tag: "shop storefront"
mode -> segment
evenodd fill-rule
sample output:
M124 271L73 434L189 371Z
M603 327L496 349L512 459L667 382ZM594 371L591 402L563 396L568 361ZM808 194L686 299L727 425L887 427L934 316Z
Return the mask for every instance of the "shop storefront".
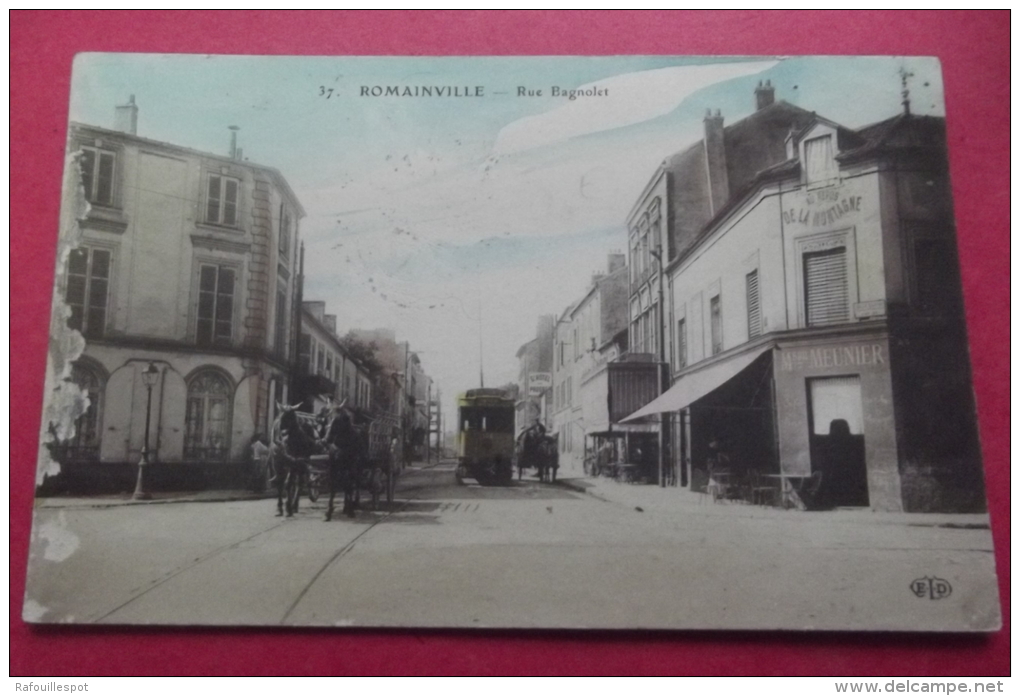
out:
M879 325L872 331L808 333L779 340L776 345L774 365L777 434L782 473L793 476L820 478L817 503L819 507L857 506L894 511L902 510L888 338L883 326Z

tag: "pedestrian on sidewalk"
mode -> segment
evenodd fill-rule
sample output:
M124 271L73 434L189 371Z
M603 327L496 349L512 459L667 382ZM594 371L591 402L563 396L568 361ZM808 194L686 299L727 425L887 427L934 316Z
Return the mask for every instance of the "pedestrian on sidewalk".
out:
M263 492L265 489L269 480L268 464L270 451L264 436L260 432L256 432L253 437L250 449L251 453L251 488L253 492Z

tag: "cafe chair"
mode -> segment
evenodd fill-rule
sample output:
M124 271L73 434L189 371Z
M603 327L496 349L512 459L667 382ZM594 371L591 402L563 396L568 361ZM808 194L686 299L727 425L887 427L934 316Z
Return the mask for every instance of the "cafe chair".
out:
M706 487L706 491L709 495L714 503L722 500L726 500L731 493L731 475L728 469L713 466L709 466L708 473L708 483Z
M779 496L780 490L778 486L765 479L758 470L752 470L749 474L749 483L750 501L752 504L764 506L775 506Z

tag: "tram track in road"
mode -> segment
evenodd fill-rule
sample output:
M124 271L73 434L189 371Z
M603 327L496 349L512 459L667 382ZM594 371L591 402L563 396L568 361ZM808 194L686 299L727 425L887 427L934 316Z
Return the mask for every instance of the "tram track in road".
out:
M419 493L410 497L406 497L398 507L389 510L385 515L374 521L352 539L339 548L314 574L309 581L302 589L284 614L280 621L280 625L287 625L287 621L311 589L327 570L332 567L355 548L359 541L371 531L394 515L406 509L410 503L420 497L422 491L429 489L429 484L405 487L401 492L405 494L412 492ZM422 468L425 469L434 469L438 464Z
M294 519L282 518L259 530L242 538L218 546L179 565L136 588L126 600L107 610L91 621L91 623L104 623L121 611L174 579L250 542L292 523ZM430 485L411 485L401 490L404 495L415 494L374 522L333 555L302 591L297 600L290 606L281 623L283 623L298 604L303 596L325 570L354 547L355 543L370 530L393 514L405 509L410 502L420 496Z
M108 618L176 577L209 561L230 550L238 548L243 544L247 543L258 537L278 529L287 523L287 519L282 519L263 529L242 539L223 545L195 558L191 561L166 573L152 581L145 587L131 597L92 621L92 623L101 623Z

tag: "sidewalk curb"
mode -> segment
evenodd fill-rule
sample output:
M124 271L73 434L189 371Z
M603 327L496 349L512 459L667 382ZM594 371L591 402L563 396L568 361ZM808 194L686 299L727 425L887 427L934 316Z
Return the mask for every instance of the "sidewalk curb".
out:
M158 505L162 504L236 502L266 500L276 500L276 492L271 490L261 493L225 490L212 492L207 497L198 492L178 496L145 500L139 500L108 497L91 499L84 498L66 498L55 496L35 499L34 507L44 509L98 509L128 506ZM406 467L404 471L433 469L444 462L438 461L431 464L423 462Z
M186 496L182 497L162 498L149 500L119 499L106 498L93 500L76 499L62 499L58 497L36 499L34 507L43 509L106 508L128 506L137 506L182 503L203 503L269 500L275 498L275 494L269 493L262 494L256 493L232 494L224 493L208 497Z
M589 496L603 502L616 502L594 491L598 487L592 483L587 486L579 484L575 478L569 479L558 479L551 484L568 490Z
M990 530L990 522L985 513L945 513L878 513L864 509L858 511L835 510L804 514L804 520L818 520L817 514L831 521L838 520L846 524L872 524L962 530ZM570 478L554 481L553 485L592 497L601 501L630 507L631 503L603 495L599 490L599 485L595 483L584 484L585 479ZM738 515L738 513L720 509L711 514ZM796 516L795 511L782 511L782 515ZM641 511L654 512L655 507L644 507ZM758 515L739 515L754 518ZM868 515L869 511L876 516ZM985 519L978 519L985 515Z

